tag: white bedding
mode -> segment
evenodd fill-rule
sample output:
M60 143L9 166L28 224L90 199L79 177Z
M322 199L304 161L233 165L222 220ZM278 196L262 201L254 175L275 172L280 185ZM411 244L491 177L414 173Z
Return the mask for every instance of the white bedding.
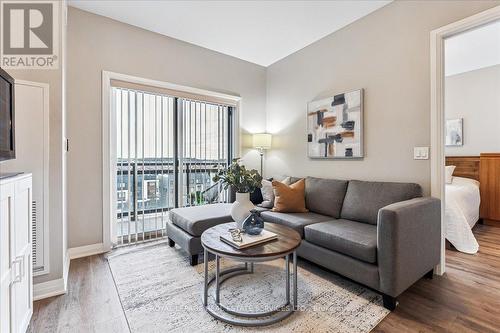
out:
M473 234L471 228L475 225L479 218L480 193L479 188L479 184L476 180L454 176L451 184L446 184L446 192L445 196L446 204L445 214L446 238L458 250L466 253L473 254L478 251L479 246Z

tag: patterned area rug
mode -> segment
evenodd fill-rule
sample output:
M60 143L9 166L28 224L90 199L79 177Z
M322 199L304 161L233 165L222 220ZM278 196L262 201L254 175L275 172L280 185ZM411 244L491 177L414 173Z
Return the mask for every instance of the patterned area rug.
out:
M206 312L202 305L201 297L203 289L203 264L193 267L189 265L186 254L177 248L170 248L164 241L116 251L108 255L108 260L131 332L243 332L260 331L264 329L233 326L216 320ZM383 307L380 295L357 284L325 271L315 265L299 260L298 279L298 293L299 310L281 322L265 327L265 332L369 332L390 312ZM247 274L229 279L221 286L221 302L230 307L260 312L283 304L285 299L285 283L284 260L277 260L263 264L256 264L254 274ZM222 260L222 268L237 264L228 260ZM209 307L216 308L212 295L209 296ZM211 272L214 267L214 261L210 261Z

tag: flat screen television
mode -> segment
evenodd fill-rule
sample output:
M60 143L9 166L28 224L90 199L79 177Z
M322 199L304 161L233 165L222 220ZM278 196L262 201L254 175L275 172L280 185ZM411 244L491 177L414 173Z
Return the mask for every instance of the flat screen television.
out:
M14 79L6 72L0 68L0 161L11 159L15 159L15 126L14 97Z

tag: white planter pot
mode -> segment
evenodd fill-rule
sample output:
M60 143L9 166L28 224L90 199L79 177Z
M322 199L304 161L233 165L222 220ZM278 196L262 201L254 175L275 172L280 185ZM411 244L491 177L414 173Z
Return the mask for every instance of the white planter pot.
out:
M242 230L242 226L244 219L250 215L250 210L256 208L250 200L250 193L236 193L236 201L232 204L231 211L231 215L233 219L236 223L238 228Z

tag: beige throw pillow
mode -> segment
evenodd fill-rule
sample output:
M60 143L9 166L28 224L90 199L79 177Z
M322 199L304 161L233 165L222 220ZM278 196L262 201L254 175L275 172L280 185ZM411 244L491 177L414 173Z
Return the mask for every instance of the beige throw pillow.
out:
M305 206L305 180L301 179L293 184L287 185L281 182L277 181L272 182L275 198L273 211L279 212L296 213L308 212Z

